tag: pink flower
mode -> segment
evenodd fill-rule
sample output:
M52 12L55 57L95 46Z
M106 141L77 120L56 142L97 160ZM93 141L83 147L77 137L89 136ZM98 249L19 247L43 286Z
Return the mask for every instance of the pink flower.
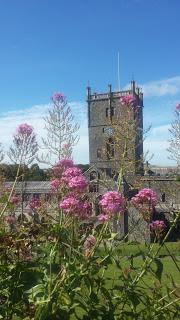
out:
M63 180L67 182L72 178L80 175L81 173L82 175L82 172L80 168L76 167L69 167L71 168L67 168L64 172L62 176Z
M91 203L90 203L87 201L84 202L80 199L75 196L67 196L59 203L59 207L64 210L65 213L70 214L77 217L81 219L86 219L90 217L92 213L92 208Z
M150 220L151 214L154 208L158 202L157 195L152 189L148 188L143 188L145 189L140 190L137 195L134 196L131 200L131 204L133 204L139 211L142 215L145 221L149 222Z
M157 196L156 192L149 188L145 188L141 190L140 190L137 195L136 195L131 199L131 203L136 206L140 206L144 204L147 204L153 206L153 207L158 203Z
M17 134L30 136L33 130L33 127L25 123L20 125L17 127Z
M52 168L53 176L57 178L61 178L62 176L63 168L56 165Z
M29 202L29 206L31 210L35 211L40 207L41 203L40 199L35 197L33 197Z
M81 192L85 192L88 185L88 183L85 177L81 175L80 176L76 176L69 180L68 184L69 188L75 190L73 191Z
M73 160L72 159L64 158L65 159L61 159L57 164L57 166L63 167L64 169L74 166Z
M180 112L180 104L179 102L176 106L176 111Z
M97 216L98 221L99 221L103 223L107 222L109 219L108 215L101 214Z
M99 202L104 212L108 214L115 214L124 210L123 205L124 207L124 201L123 197L119 192L115 191L110 191L106 193L102 196L102 198Z
M64 210L65 213L70 214L78 215L80 212L82 208L82 205L80 199L79 199L74 196L69 196L65 197L59 204L59 207Z
M62 93L58 92L57 92L53 94L52 98L51 98L53 102L57 102L60 103L58 102L63 103L65 101L65 97Z
M166 228L166 223L165 225L164 221L160 220L155 220L154 222L153 220L151 224L150 222L150 228L154 231L158 233L159 233L163 232Z
M61 182L59 179L55 179L51 181L50 184L51 187L53 191L54 191L58 190L59 186L60 186Z
M84 243L84 247L85 251L87 249L93 248L91 247L95 246L96 242L96 238L92 235L89 235L86 239Z
M73 161L70 159L61 159L61 160L57 162L53 168L52 167L53 174L55 177L60 178L62 175L63 171L67 169L68 168L73 167L74 165Z
M79 192L83 192L86 190L88 183L86 179L82 174L82 170L77 167L69 167L71 168L67 168L62 175L62 182L63 182L67 183L69 188L74 190L75 191Z
M5 221L11 226L14 226L16 224L17 220L15 216L10 215L5 217Z
M134 96L132 95L125 95L127 96L122 96L120 99L120 101L121 105L126 106L124 105L128 106L134 104L134 103L136 100Z
M19 201L18 197L14 195L13 195L10 200L10 203L14 204L12 205L17 205Z

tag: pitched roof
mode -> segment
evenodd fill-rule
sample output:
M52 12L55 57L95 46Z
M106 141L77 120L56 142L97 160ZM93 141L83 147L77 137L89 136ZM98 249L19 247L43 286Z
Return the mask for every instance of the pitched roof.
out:
M15 190L17 193L21 193L23 188L23 191L26 193L48 193L50 190L50 181L25 181L23 182L17 182L16 187L15 185ZM12 188L13 184L13 182L6 182L5 185L8 188Z

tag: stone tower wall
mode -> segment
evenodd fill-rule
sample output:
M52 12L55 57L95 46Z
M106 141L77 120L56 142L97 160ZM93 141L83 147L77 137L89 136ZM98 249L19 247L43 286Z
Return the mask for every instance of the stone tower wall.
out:
M131 89L126 91L114 92L111 91L111 86L109 86L109 92L102 94L91 94L91 90L89 87L87 92L88 112L89 138L89 143L90 165L96 165L97 168L102 169L112 169L118 172L119 170L119 160L122 155L122 150L121 146L114 149L114 157L108 157L106 152L107 146L107 139L108 135L107 131L110 130L112 121L117 123L117 126L123 126L123 119L125 119L127 110L125 106L120 106L120 97L131 94L135 96L137 101L138 109L138 119L137 117L138 126L141 128L139 132L135 131L131 137L131 147L128 148L127 152L127 156L132 158L132 162L130 165L129 170L136 174L136 164L140 159L142 155L143 149L142 135L143 123L142 109L143 105L143 95L139 91L135 89L135 85L134 80L131 85ZM121 128L121 130L126 130L126 128Z

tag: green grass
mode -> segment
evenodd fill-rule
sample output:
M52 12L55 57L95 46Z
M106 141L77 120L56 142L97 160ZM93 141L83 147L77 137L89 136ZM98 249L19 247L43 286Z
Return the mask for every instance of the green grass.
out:
M152 270L148 269L143 278L143 280L150 285L153 286L155 280L159 278L156 275L159 275L161 272L161 277L160 281L162 286L167 285L172 285L172 277L176 284L180 283L180 242L169 242L162 246L157 256L159 263L154 261L151 265ZM116 254L116 258L119 260L121 269L124 270L130 267L131 271L132 277L135 277L137 273L143 265L145 259L146 259L149 250L147 245L141 244L123 244L118 246L115 250ZM121 272L116 266L115 264L110 264L106 272L106 276L109 278L109 282L108 287L113 282L118 280L118 273ZM155 253L159 247L159 244L154 244L151 254Z
M171 285L172 283L171 276L177 285L180 280L180 274L178 268L178 266L180 270L180 259L176 257L174 257L176 261L177 267L171 257L165 256L167 257L159 258L159 259L162 264L162 276L161 281L160 281L162 286L167 285ZM113 281L118 282L118 275L121 271L114 265L116 264L111 264L106 271L105 276L109 279L109 283L108 286L111 286ZM152 273L151 273L149 268L148 272L144 275L143 280L147 283L149 283L149 286L153 286L156 279L155 273L159 267L154 261L152 264ZM142 257L137 257L133 259L133 265L131 269L132 272L132 276L136 276L137 272L137 268L138 269L142 266L144 261L143 261ZM130 265L130 259L125 259L127 258L123 257L121 258L120 259L120 264L123 271L127 269Z
M130 244L132 243L118 244L117 242L117 253L121 256L128 256L132 255L134 256L138 254L144 253L145 255L148 253L149 249L148 245L142 244ZM169 256L171 253L171 255L180 256L180 241L178 242L166 242L161 248L158 254L158 256ZM153 245L153 249L152 251L154 254L159 247L159 243L158 245L157 243Z

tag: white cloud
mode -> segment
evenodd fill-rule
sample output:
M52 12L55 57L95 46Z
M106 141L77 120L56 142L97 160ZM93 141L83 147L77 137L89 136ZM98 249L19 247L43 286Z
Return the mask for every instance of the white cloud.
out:
M152 128L152 129L144 142L144 151L149 153L148 157L149 156L153 155L152 160L151 158L150 163L157 165L175 165L174 161L168 159L169 154L167 150L169 146L169 142L168 141L170 137L169 129L170 127L170 123L166 125L159 126Z
M155 96L157 97L161 97L165 95L170 95L172 96L177 94L180 93L180 76L175 76L177 77L173 77L156 81L152 81L141 85L139 86L142 87L142 92L143 92L145 97L151 97Z
M180 76L177 76L169 78L153 81L147 82L148 83L138 84L138 85L142 90L143 93L145 97L162 97L166 95L173 96L179 94L180 94ZM123 90L129 90L131 86L132 85L128 83L126 86L124 86Z
M0 141L4 147L5 151L7 151L12 142L12 137L15 132L18 125L22 123L27 123L32 125L37 135L37 139L40 144L41 136L45 136L46 133L44 129L44 123L43 119L49 106L50 105L35 105L30 108L1 114L0 119ZM86 116L86 108L83 103L79 102L71 102L70 105L76 122L80 123L80 129L79 131L80 139L77 146L74 149L74 161L77 163L88 163L88 134ZM7 158L4 159L8 160Z
M157 141L157 139L159 140L164 139L162 140L166 139L164 138L169 139L169 130L171 126L170 124L165 124L167 125L156 126L158 127L153 127L150 132L151 137L155 138Z

